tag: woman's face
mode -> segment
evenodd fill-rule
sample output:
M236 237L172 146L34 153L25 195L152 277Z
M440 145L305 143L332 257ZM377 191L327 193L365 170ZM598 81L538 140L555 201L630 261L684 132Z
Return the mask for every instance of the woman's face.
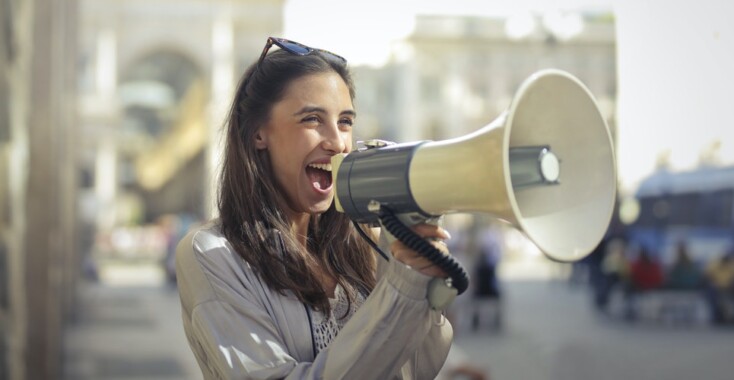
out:
M304 76L291 82L286 89L284 97L273 106L268 123L259 130L256 139L257 149L266 149L272 164L274 175L290 210L294 214L301 213L316 214L325 212L331 204L334 196L331 172L330 158L336 154L349 152L352 147L352 126L356 116L347 85L337 73L330 72Z

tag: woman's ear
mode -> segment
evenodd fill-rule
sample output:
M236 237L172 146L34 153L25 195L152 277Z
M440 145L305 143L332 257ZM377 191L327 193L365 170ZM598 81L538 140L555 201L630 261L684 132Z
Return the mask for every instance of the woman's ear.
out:
M267 143L266 134L261 127L256 133L254 136L255 140L255 147L260 150L266 149L267 147Z

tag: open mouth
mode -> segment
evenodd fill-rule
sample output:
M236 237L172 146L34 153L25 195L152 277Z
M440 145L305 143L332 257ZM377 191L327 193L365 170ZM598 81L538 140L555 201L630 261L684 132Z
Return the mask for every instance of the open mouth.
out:
M311 183L315 189L320 190L327 190L331 188L332 182L331 163L325 163L321 164L319 163L313 163L307 165L306 169L306 173Z

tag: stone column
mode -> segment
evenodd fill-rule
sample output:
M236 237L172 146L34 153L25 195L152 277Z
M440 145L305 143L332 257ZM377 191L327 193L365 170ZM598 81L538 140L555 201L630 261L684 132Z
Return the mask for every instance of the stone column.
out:
M25 379L51 379L60 377L60 357L63 323L74 295L74 280L77 276L77 257L75 244L76 134L75 120L76 110L75 90L76 82L76 0L36 0L33 4L30 72L28 86L28 100L27 137L28 150L25 189L25 208L18 211L24 214L25 226L22 237L23 257L22 280L14 284L22 289L25 309L25 330L22 363Z
M25 379L24 353L26 349L26 320L24 278L24 233L26 226L26 219L23 210L26 201L25 188L25 179L28 174L28 129L27 125L29 104L28 89L29 73L28 69L31 55L32 2L5 1L0 3L0 98L3 104L0 109L0 287L2 291L0 295L0 379Z

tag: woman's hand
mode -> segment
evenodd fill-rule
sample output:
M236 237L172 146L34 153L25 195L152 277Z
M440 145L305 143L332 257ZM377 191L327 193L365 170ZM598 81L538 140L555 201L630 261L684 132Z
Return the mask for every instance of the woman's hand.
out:
M448 275L440 268L416 252L406 246L401 242L396 240L389 246L394 258L422 274L434 277L447 277ZM443 240L450 238L450 234L445 230L439 226L428 224L418 224L410 227L416 234L431 241L431 243L445 255L449 255L449 251Z

